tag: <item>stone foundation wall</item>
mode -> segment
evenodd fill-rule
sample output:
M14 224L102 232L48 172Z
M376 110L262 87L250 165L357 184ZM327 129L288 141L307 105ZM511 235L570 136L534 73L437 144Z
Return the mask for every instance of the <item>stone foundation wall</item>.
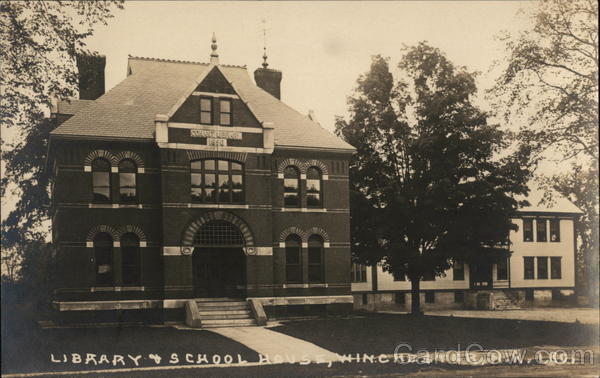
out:
M476 310L504 310L531 307L556 306L565 305L574 302L575 296L573 289L497 289L495 290L480 290L434 291L434 303L426 303L426 291L421 291L421 307L422 311L459 309ZM353 309L360 311L402 311L411 312L411 293L404 291L397 292L361 293L353 292L354 301ZM460 294L455 299L455 292L463 292L463 302L460 301ZM404 302L400 299L396 296L404 296Z

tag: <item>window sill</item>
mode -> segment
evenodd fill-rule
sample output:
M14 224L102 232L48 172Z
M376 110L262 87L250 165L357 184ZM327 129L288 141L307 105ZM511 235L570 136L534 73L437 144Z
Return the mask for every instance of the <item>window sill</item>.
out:
M283 288L327 288L329 284L325 283L285 283L287 284L282 284Z
M129 204L109 203L89 203L87 208L143 208L143 204Z
M231 204L209 203L188 203L187 206L189 208L214 208L235 209L248 209L250 205L244 204Z
M327 209L323 208L296 208L284 207L280 210L283 212L327 212Z
M132 291L145 291L145 287L143 286L96 286L90 288L90 292L111 292Z

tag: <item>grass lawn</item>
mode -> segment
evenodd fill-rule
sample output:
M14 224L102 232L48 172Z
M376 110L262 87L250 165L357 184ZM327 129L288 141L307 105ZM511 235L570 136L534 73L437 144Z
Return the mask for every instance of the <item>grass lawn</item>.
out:
M270 329L314 343L324 348L341 354L354 353L392 354L399 343L408 343L415 352L420 349L432 350L437 349L456 349L459 343L463 351L469 344L477 343L486 349L506 349L548 345L567 346L581 346L598 345L599 332L598 326L568 323L514 320L507 320L430 316L414 317L410 315L392 314L364 314L364 317L337 319L333 318L304 321L291 321Z
M206 365L215 356L233 355L236 363L238 354L247 362L258 362L257 353L234 341L205 330L178 330L173 328L142 326L40 329L32 320L19 311L3 311L2 324L2 374L15 373L124 368L136 367L126 355L143 355L139 362L140 367L175 366L169 362L172 353L176 353L180 359L176 365L191 365L184 361L186 354L207 356ZM415 349L456 349L459 343L463 349L470 343L477 343L487 349L529 348L552 345L570 347L598 345L598 326L577 324L529 321L456 318L435 316L413 317L409 315L387 314L365 314L349 318L329 318L287 322L271 329L308 341L337 353L392 354L397 344L408 343ZM473 371L473 367L441 364L435 365L354 363L336 363L329 367L325 364L256 366L238 366L230 368L211 368L143 371L118 373L113 376L133 377L190 376L334 376L419 374L427 376L449 372L478 376L488 374L488 366ZM98 361L103 353L111 362L115 355L123 355L128 365L73 363L72 353L77 353L84 361L86 353L93 353ZM536 377L550 371L545 369L540 370L534 366L507 366L516 375L529 372ZM571 366L569 371L575 374L591 374L594 366ZM60 360L67 355L68 363L54 363L50 361L50 353ZM154 353L162 358L159 365L147 357ZM561 376L564 372L557 371L554 375ZM505 370L497 370L494 375Z
M159 366L167 366L172 353L177 353L181 364L185 364L185 354L205 354L210 361L215 354L223 358L228 354L238 360L238 353L246 362L258 361L257 353L238 343L217 334L203 330L178 330L171 328L138 326L83 328L64 328L42 329L31 319L26 316L26 312L2 311L2 374L47 371L57 371L122 368L135 366L134 362L126 356L130 353L135 359L138 354L144 356L138 361L140 366L158 366L153 360L147 357L150 353L162 357ZM116 367L112 363L116 355L123 355L126 367L116 360ZM87 353L95 354L96 366L91 359L88 364L84 364ZM67 363L57 363L49 360L52 353L57 361L63 359L65 353L68 359ZM73 363L72 353L80 354L83 363ZM110 362L101 361L103 353Z

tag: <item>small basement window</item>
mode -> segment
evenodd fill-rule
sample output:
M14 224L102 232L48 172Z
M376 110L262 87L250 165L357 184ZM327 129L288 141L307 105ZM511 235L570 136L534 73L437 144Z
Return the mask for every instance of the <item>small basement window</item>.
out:
M398 304L404 305L405 303L405 296L406 296L404 292L398 292L396 293L395 294L395 303Z
M425 291L425 303L435 303L435 292L433 291Z
M465 294L464 291L455 291L454 294L454 302L457 303L464 303Z

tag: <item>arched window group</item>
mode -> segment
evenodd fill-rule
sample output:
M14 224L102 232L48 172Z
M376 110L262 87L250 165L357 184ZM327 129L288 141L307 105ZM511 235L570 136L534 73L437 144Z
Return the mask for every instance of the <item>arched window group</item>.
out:
M120 243L122 266L122 282L123 286L136 285L140 284L140 244L137 235L130 233L122 235Z
M115 286L115 252L113 246L113 238L107 233L98 233L93 240L95 269L95 282L96 286ZM140 285L140 242L138 236L132 233L126 233L121 238L120 246L121 254L121 281L123 286L135 286Z
M284 207L300 207L300 175L298 169L291 166L284 169Z
M92 162L93 195L94 202L102 203L111 202L111 183L110 176L111 168L110 164L107 160L103 159L97 159Z
M307 201L307 207L321 207L321 172L315 167L310 167L307 171L307 195L306 193Z
M99 233L94 240L94 248L96 275L96 286L110 286L114 285L113 272L113 239L106 233Z
M244 203L244 183L243 166L240 162L218 159L204 159L192 161L190 165L191 175L191 198L193 202L210 203Z
M92 163L92 182L93 202L98 203L108 203L112 202L112 194L111 165L109 161L103 158L97 158ZM137 171L138 167L134 161L130 159L123 159L118 166L118 174L119 202L125 204L138 202L137 191Z
M284 207L289 208L297 208L302 206L302 190L299 170L295 167L289 166L284 169ZM323 206L322 197L322 172L316 167L311 167L307 170L306 179L306 207L311 208L319 208Z
M137 167L133 161L129 159L125 159L119 163L118 169L119 185L119 191L120 199L121 203L133 203L137 202L137 188L136 181Z
M324 243L323 238L319 235L312 235L308 240L308 246L307 251L303 250L301 238L297 235L293 234L287 237L285 241L285 265L286 283L320 283L324 281L324 274L323 270L324 264Z

